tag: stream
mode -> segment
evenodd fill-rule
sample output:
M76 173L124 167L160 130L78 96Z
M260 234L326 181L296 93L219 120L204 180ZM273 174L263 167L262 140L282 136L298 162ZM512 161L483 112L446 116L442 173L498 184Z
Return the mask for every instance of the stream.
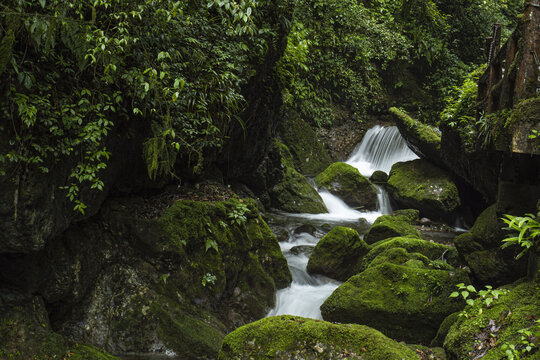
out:
M273 215L269 222L273 228L278 227L285 229L288 234L288 240L280 242L281 250L286 258L293 277L291 286L276 292L276 307L270 311L267 316L284 315L294 315L317 319L322 319L320 306L333 291L341 284L337 281L320 275L309 275L306 269L311 250L324 235L334 226L346 226L356 229L362 236L380 215L389 214L393 209L388 195L382 187L378 187L378 209L374 212L361 212L351 208L336 196L324 191L319 192L329 212L324 214L289 214L281 213ZM346 162L359 170L362 175L369 177L378 169L388 173L394 163L401 161L408 161L418 158L409 148L396 127L386 127L376 126L367 131L363 139Z

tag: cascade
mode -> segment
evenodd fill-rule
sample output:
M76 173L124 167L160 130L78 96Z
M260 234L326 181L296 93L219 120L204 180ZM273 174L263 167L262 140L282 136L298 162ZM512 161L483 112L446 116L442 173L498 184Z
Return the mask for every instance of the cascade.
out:
M380 215L389 214L392 210L389 197L383 187L377 186L378 192L378 209L374 212L362 212L351 208L339 198L325 191L319 192L329 212L324 214L281 214L288 222L287 229L289 233L289 239L279 244L286 258L293 277L293 281L290 287L278 291L276 295L276 307L269 312L268 316L288 314L318 319L322 319L319 307L333 291L339 286L340 282L318 275L309 275L306 269L309 258L305 253L290 250L295 247L315 246L325 233L317 230L313 235L304 232L296 233L294 227L301 220L310 224L329 224L333 226L359 224L364 219L371 225ZM388 173L395 162L412 160L418 158L409 148L396 127L387 127L375 126L368 131L351 156L346 162L355 167L365 176L370 176L375 170L381 170Z

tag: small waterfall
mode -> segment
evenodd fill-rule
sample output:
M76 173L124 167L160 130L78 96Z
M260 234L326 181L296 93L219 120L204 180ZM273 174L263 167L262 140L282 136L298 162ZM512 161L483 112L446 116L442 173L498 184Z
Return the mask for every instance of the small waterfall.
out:
M276 295L276 306L267 315L272 316L286 314L321 319L320 306L331 293L339 286L339 282L322 276L310 275L306 269L309 258L306 254L291 253L291 248L300 245L308 245L315 246L323 234L316 236L305 233L297 234L289 230L289 239L279 244L286 258L293 277L293 281L290 287L278 291ZM360 173L369 177L375 170L381 170L388 173L395 162L412 160L418 158L407 146L396 127L386 127L376 126L367 132L363 140L351 156L347 163L359 169ZM362 212L351 208L341 199L326 191L319 192L329 212L325 214L284 214L289 219L293 220L303 219L310 223L316 223L349 226L353 223L359 224L362 218L371 224L381 215L390 213L392 209L388 194L383 187L376 185L378 193L378 210L371 212Z
M394 126L390 127L383 127L377 125L367 131L361 143L359 144L346 163L358 168L361 174L368 177L371 176L374 171L379 170L389 173L393 164L397 162L413 160L419 158L408 147L405 141L399 132L398 128Z

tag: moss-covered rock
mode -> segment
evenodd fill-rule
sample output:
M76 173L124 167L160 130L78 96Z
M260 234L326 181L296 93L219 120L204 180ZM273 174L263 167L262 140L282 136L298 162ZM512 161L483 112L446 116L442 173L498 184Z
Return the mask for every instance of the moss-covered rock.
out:
M327 212L326 206L317 192L309 183L305 177L295 170L291 154L288 148L284 145L276 141L273 146L273 151L278 153L281 160L280 180L268 190L271 201L271 206L277 209L292 213L322 213Z
M307 271L312 274L321 274L339 280L343 281L354 275L363 256L367 254L369 250L368 246L360 237L357 231L344 227L335 227L325 236L320 240L313 250L307 265Z
M111 355L107 353L102 350L90 345L78 344L69 351L68 356L69 360L120 360L120 358Z
M411 146L410 147L417 155L423 158L428 158L438 163L441 163L441 157L440 153L441 143L441 136L436 129L420 122L414 119L402 110L394 107L389 110L401 134Z
M421 233L411 225L410 217L403 215L383 215L376 219L376 220L365 235L364 239L369 245L382 240L395 237L405 236L421 238Z
M303 120L295 113L289 112L280 123L279 132L282 141L289 149L293 159L294 167L301 173L309 176L313 176L325 170L332 162L331 158L324 148L323 144L319 140L315 132L308 123Z
M429 258L419 253L414 252L410 254L406 249L399 247L395 248L390 248L384 251L378 255L369 263L368 268L377 266L385 263L389 263L413 267L426 268L429 266L430 262Z
M411 161L396 163L392 168L387 185L387 189L394 200L405 207L418 209L423 216L435 219L447 219L460 206L461 202L457 188L450 174L425 160L421 159Z
M502 295L488 307L478 299L473 306L468 306L463 310L469 315L458 317L450 328L444 342L444 347L448 354L450 359L468 359L482 355L482 360L497 360L506 358L505 351L501 348L503 344L514 344L520 351L523 347L521 335L517 332L521 329L530 329L534 333L539 327L534 321L540 317L540 288L538 284L529 282L514 286L508 294ZM540 352L536 351L528 355L520 355L520 359L537 359Z
M410 255L400 258L406 260L411 258L421 259L417 256L420 255L430 260L429 265L433 268L445 268L438 263L438 259L444 261L454 267L459 264L458 253L454 247L415 238L403 237L395 237L397 238L386 239L372 245L370 251L365 255L360 264L359 271L365 270L379 255L388 259L392 253L383 254L390 250L400 248L405 250L409 254L419 254L412 257ZM397 263L394 260L389 262ZM399 258L397 254L393 254ZM379 263L383 262L381 259Z
M458 320L460 313L461 312L458 312L451 314L445 318L443 322L442 322L436 335L433 339L430 344L432 346L443 346L444 341L449 331L451 326Z
M475 222L472 228L467 232L456 237L454 241L456 248L466 264L471 270L473 276L478 283L498 286L510 283L526 274L526 258L516 262L515 257L517 249L510 247L505 249L501 249L502 240L510 234L502 230L505 225L499 218L496 211L497 205L492 205L482 212Z
M229 334L225 339L219 354L219 360L269 359L281 360L300 359L326 360L335 359L396 360L417 360L415 352L404 345L390 339L379 332L366 326L356 325L342 325L298 317L290 316L278 316L264 319L240 328Z
M373 173L369 179L372 183L384 184L387 182L388 178L388 174L383 171L379 170L378 170L374 172Z
M392 211L391 215L396 216L403 216L412 224L417 223L420 219L420 214L419 210L415 209L400 209L398 210Z
M436 334L440 324L448 315L461 309L463 304L449 300L449 296L455 289L456 284L469 282L467 275L463 270L450 271L427 269L422 269L386 263L378 266L369 268L361 273L352 277L334 291L321 307L322 316L327 321L364 324L372 327L395 339L416 343L428 344Z
M331 165L323 172L316 177L315 180L319 188L324 188L333 194L341 198L346 203L351 206L368 210L375 210L377 207L377 191L373 184L368 179L361 175L357 168L342 162L338 162Z

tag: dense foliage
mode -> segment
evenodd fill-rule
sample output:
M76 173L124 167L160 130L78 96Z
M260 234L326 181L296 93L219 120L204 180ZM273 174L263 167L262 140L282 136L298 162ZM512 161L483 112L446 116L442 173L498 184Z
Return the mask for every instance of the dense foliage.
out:
M67 196L77 203L76 209L83 211L84 206L78 199L80 183L90 183L92 188L102 189L104 185L99 176L109 156L107 137L114 127L126 126L132 131L142 120L151 131L144 145L144 157L147 163L150 177L154 178L170 171L178 152L191 159L196 170L201 166L203 149L220 147L231 123L238 121L246 103L241 93L242 87L254 73L275 35L276 19L265 19L269 7L277 8L281 2L212 0L183 1L147 0L128 1L114 0L77 1L49 0L32 1L10 0L0 5L1 58L0 63L0 130L9 134L9 151L0 155L0 167L4 172L8 165L35 166L47 173L57 160L71 157L76 162L66 186Z

